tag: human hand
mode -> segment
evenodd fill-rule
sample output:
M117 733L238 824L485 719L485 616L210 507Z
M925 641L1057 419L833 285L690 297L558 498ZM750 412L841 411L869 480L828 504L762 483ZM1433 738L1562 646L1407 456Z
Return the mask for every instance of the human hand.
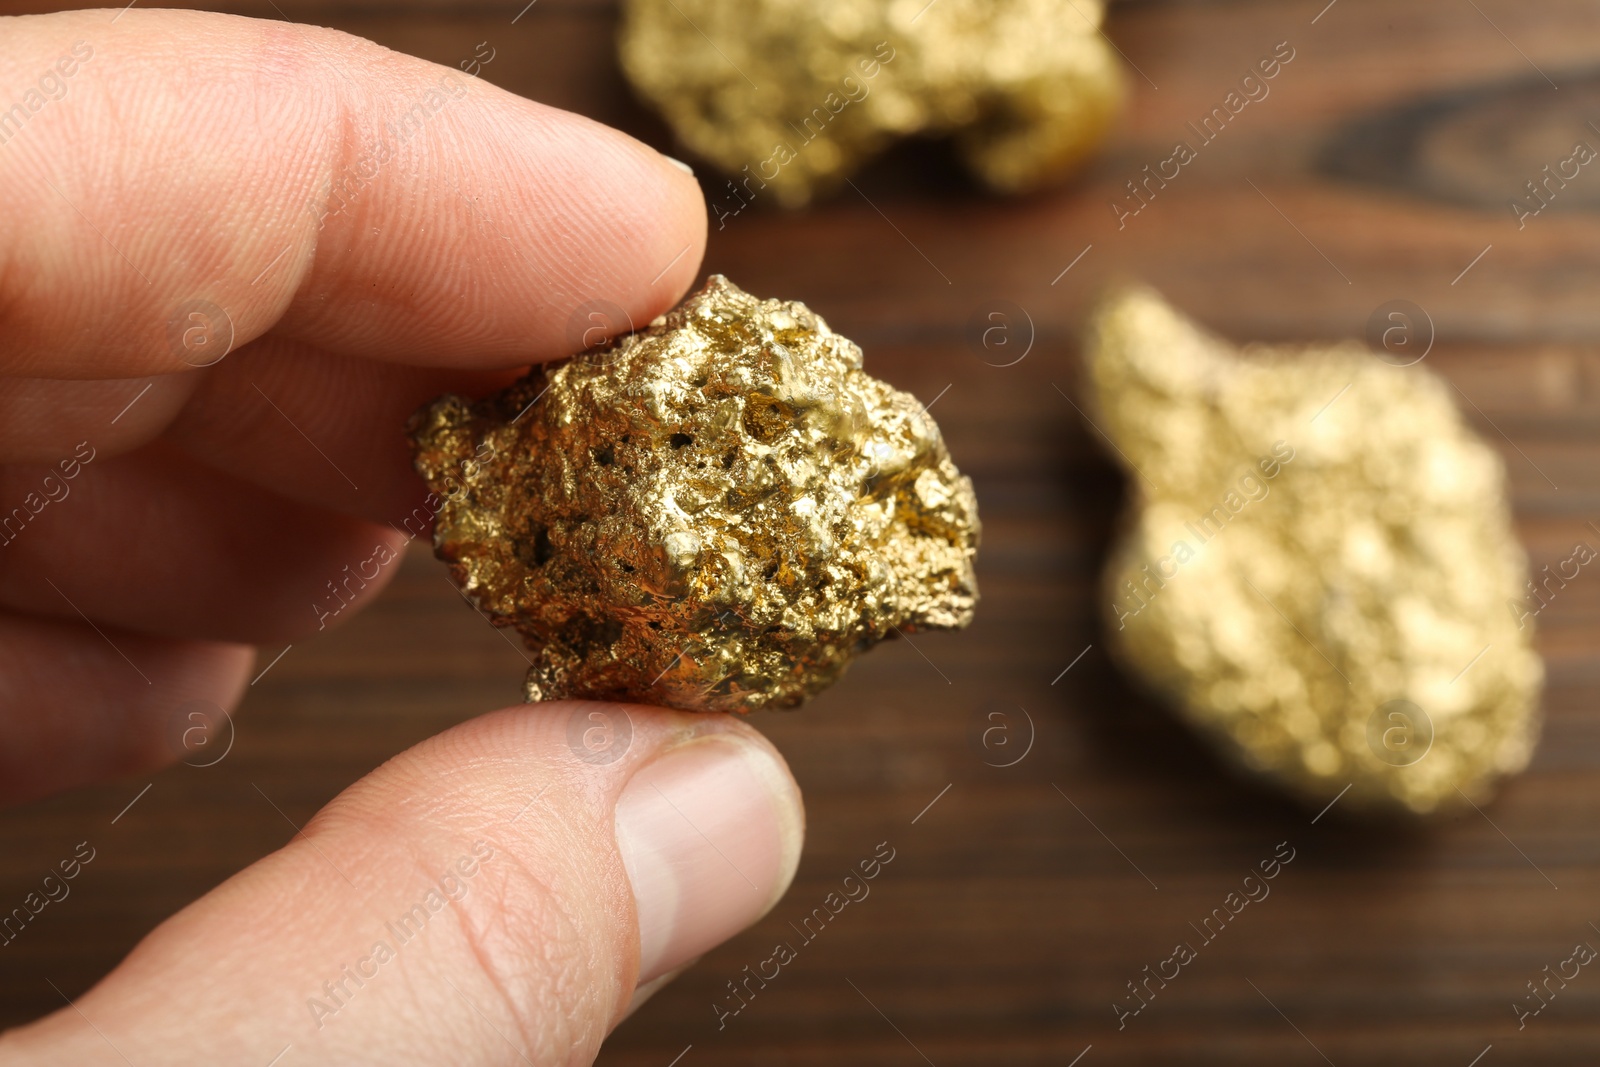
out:
M208 14L131 9L0 19L0 435L0 799L20 800L170 761L170 713L189 700L234 706L252 670L252 643L286 641L349 618L394 571L349 584L349 568L400 553L426 492L411 472L401 426L418 404L447 389L478 393L510 380L518 366L571 353L573 312L605 300L640 325L671 306L697 273L706 224L698 186L667 159L611 129L512 96L478 80L327 30ZM586 1063L631 1005L773 905L793 876L804 826L798 791L776 751L743 722L642 707L556 704L491 712L403 753L340 795L291 842L166 921L100 984L55 1015L0 1037L0 1064ZM632 731L613 762L585 762L568 740L594 714ZM329 583L351 604L329 618Z

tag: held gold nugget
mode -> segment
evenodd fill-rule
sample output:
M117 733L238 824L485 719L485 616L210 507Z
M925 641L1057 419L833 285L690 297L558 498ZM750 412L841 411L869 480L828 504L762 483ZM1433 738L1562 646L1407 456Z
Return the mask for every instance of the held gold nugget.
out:
M1321 807L1350 785L1341 806L1427 811L1483 796L1494 778L1524 768L1535 740L1542 664L1530 646L1531 634L1506 607L1522 595L1527 560L1511 531L1500 460L1463 422L1444 383L1420 366L1390 367L1355 343L1302 350L1251 348L1241 354L1195 327L1146 290L1110 300L1089 330L1088 363L1098 423L1130 470L1135 512L1106 572L1107 624L1115 653L1235 759Z
M526 683L527 699L630 699L696 710L740 711L797 705L835 680L855 654L897 632L961 628L971 620L977 596L973 565L980 530L972 485L952 464L936 426L917 400L865 374L860 349L799 303L756 299L717 275L704 288L648 329L558 365L543 366L486 401L443 396L411 420L417 469L443 502L435 523L435 549L467 596L498 625L515 626L534 655Z
M713 203L720 220L767 195L787 207L803 204L816 192L837 187L867 159L908 135L953 135L957 150L988 187L1007 193L1032 189L1071 170L1095 150L1121 103L1122 81L1117 58L1098 30L1104 7L1101 0L794 0L627 0L620 40L621 63L636 89L660 110L686 145L734 178Z

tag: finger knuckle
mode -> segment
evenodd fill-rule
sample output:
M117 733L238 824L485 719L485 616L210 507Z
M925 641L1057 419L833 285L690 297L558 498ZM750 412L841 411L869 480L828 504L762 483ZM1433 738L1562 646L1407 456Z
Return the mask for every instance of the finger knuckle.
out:
M459 936L478 980L519 1036L535 1062L590 1062L606 1033L606 1022L614 1013L614 982L592 924L579 914L581 905L548 878L524 864L511 861L498 872L498 878L457 911Z

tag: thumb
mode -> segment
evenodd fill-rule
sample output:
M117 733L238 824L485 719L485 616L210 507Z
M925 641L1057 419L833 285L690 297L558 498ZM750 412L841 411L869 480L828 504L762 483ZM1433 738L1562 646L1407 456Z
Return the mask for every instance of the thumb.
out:
M368 1064L586 1064L637 997L763 915L785 891L795 871L804 834L800 794L781 757L757 731L732 718L611 704L553 703L495 712L450 730L400 755L337 797L283 849L254 864L158 927L100 984L58 1013L0 1038L0 1064Z

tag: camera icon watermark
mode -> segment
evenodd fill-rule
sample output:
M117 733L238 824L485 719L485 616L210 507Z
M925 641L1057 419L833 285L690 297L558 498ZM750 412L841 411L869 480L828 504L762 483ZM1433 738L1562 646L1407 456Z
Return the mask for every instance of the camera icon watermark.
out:
M210 767L220 762L231 752L236 736L234 723L228 711L212 701L197 699L182 703L168 714L163 736L171 753L184 764L194 767Z
M1005 300L989 300L978 306L968 320L965 331L965 337L969 348L988 366L1002 368L1013 366L1022 361L1031 351L1036 339L1035 325L1028 312L1018 304Z
M1435 339L1435 328L1430 315L1419 305L1409 300L1397 299L1386 302L1375 309L1369 317L1366 328L1366 341L1377 357L1392 366L1405 367L1420 362L1430 351Z
M631 746L634 734L633 725L626 709L616 705L579 703L570 714L567 725L567 743L572 754L583 762L595 765L610 764L623 757Z
M1409 700L1398 699L1389 701L1377 708L1369 718L1366 731L1368 746L1378 759L1391 766L1402 767L1414 765L1428 754L1434 739L1434 729L1430 717L1417 705Z
M169 348L176 357L193 367L201 368L211 366L221 361L232 349L235 338L234 324L225 310L208 300L192 299L181 304L167 320L167 336Z

